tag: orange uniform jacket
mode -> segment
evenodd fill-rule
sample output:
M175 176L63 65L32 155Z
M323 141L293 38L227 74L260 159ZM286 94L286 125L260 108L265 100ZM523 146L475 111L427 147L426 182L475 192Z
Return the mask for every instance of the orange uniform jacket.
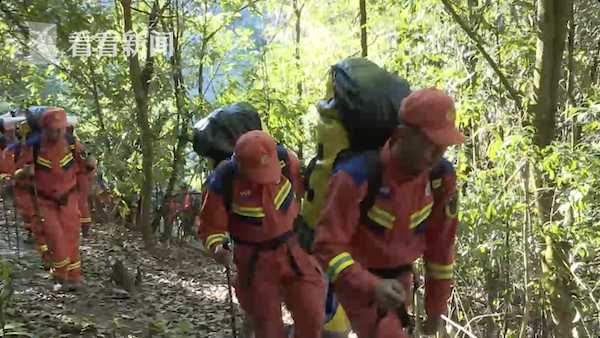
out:
M83 160L80 156L73 156L73 153L80 154L82 148L81 144L77 141L70 145L66 138L62 138L55 144L49 146L40 141L39 153L35 166L36 173L35 177L37 190L40 197L45 198L61 198L67 193L74 192L77 187L77 175L80 169L86 166ZM33 164L33 146L29 145L21 149L22 153L17 162L17 168L23 168L23 165Z
M383 164L382 183L374 204L367 214L365 224L360 224L360 203L366 196L369 174L365 156L358 156L338 166L331 179L324 209L316 229L314 248L314 253L325 268L336 289L341 288L361 292L370 299L374 299L374 288L379 279L368 269L393 269L413 263L418 258L423 256L426 263L426 310L429 315L438 315L446 312L446 304L450 293L454 251L454 242L457 228L456 207L456 179L452 165L445 160L431 172L424 172L417 176L401 176L391 160L390 148L387 144L379 154Z

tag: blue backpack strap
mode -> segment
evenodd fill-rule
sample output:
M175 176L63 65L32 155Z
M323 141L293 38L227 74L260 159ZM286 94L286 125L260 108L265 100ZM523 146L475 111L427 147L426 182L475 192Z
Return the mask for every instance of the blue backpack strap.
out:
M217 193L221 194L224 203L225 209L229 212L231 208L233 191L233 182L237 168L235 162L232 160L227 160L222 162L217 167L209 179L209 188Z
M16 162L19 160L23 144L21 142L17 142L8 147L10 148L8 149L13 149L14 151L14 161Z
M431 187L433 191L438 191L436 190L443 187L442 182L442 178L446 175L455 171L454 167L451 162L449 162L446 158L442 158L436 166L432 169L430 173L430 177ZM439 194L434 194L435 196Z
M360 204L360 220L362 224L366 224L367 215L369 211L375 203L379 191L382 185L383 177L383 163L380 158L380 154L378 150L373 151L369 151L365 153L365 162L368 170L367 187L367 192Z
M282 173L293 185L293 181L291 177L291 173L289 169L289 155L288 150L282 145L280 143L277 147L277 155L282 169Z
M374 205L379 191L381 187L383 178L383 163L380 158L380 150L371 150L357 153L349 150L343 150L337 155L332 171L333 176L339 171L343 171L350 175L357 185L367 183L367 193L360 203L360 220L362 224L366 221L367 213Z

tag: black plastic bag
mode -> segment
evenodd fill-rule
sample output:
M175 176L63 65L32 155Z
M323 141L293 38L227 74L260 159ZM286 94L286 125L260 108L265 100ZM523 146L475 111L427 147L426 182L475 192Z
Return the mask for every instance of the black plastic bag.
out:
M261 121L258 112L252 105L242 102L219 108L197 122L193 128L193 149L201 156L211 158L217 163L228 158L232 155L235 144L238 138L245 133L249 131L262 129Z
M410 87L406 80L381 68L373 62L363 58L349 58L343 60L331 67L334 105L339 117L347 130L352 151L358 151L370 149L378 149L389 137L398 123L398 113L402 100L410 94Z

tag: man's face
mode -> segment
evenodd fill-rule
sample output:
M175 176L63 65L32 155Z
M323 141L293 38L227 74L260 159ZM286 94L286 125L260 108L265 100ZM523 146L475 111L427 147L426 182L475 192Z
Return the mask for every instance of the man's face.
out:
M404 126L400 128L399 133L393 144L391 149L393 156L399 167L406 169L410 175L416 175L424 171L432 169L441 159L448 147L434 144L429 139L423 132L416 128Z
M55 142L59 140L62 136L63 138L65 133L65 128L46 128L44 131L47 140L51 142Z

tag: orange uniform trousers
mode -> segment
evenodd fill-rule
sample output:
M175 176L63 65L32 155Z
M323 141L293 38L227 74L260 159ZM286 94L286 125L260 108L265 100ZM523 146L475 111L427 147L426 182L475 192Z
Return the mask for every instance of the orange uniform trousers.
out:
M38 198L43 221L41 225L35 225L41 227L50 250L50 257L52 264L52 273L56 280L62 281L79 282L81 278L81 265L79 248L81 224L80 223L80 213L78 205L78 201L79 197L77 193L70 193L64 204L62 204L54 200L43 197Z
M78 201L80 213L81 214L80 218L81 226L84 227L89 227L92 225L92 221L89 204L89 196L91 188L91 174L79 174L77 179L78 183Z
M294 338L320 338L324 322L324 304L326 291L324 277L316 260L301 249L296 239L292 238L274 250L264 250L259 253L256 260L254 271L252 271L250 261L255 253L256 247L235 243L235 262L238 269L238 274L235 282L236 292L242 308L248 315L254 326L256 338L285 338L282 318L281 301L283 301L294 319Z
M27 189L22 188L24 187L15 186L14 191L16 207L20 213L23 220L25 229L31 231L34 240L36 244L36 247L41 256L43 262L47 265L50 261L50 256L49 247L46 240L43 229L36 221L36 215L31 192Z

